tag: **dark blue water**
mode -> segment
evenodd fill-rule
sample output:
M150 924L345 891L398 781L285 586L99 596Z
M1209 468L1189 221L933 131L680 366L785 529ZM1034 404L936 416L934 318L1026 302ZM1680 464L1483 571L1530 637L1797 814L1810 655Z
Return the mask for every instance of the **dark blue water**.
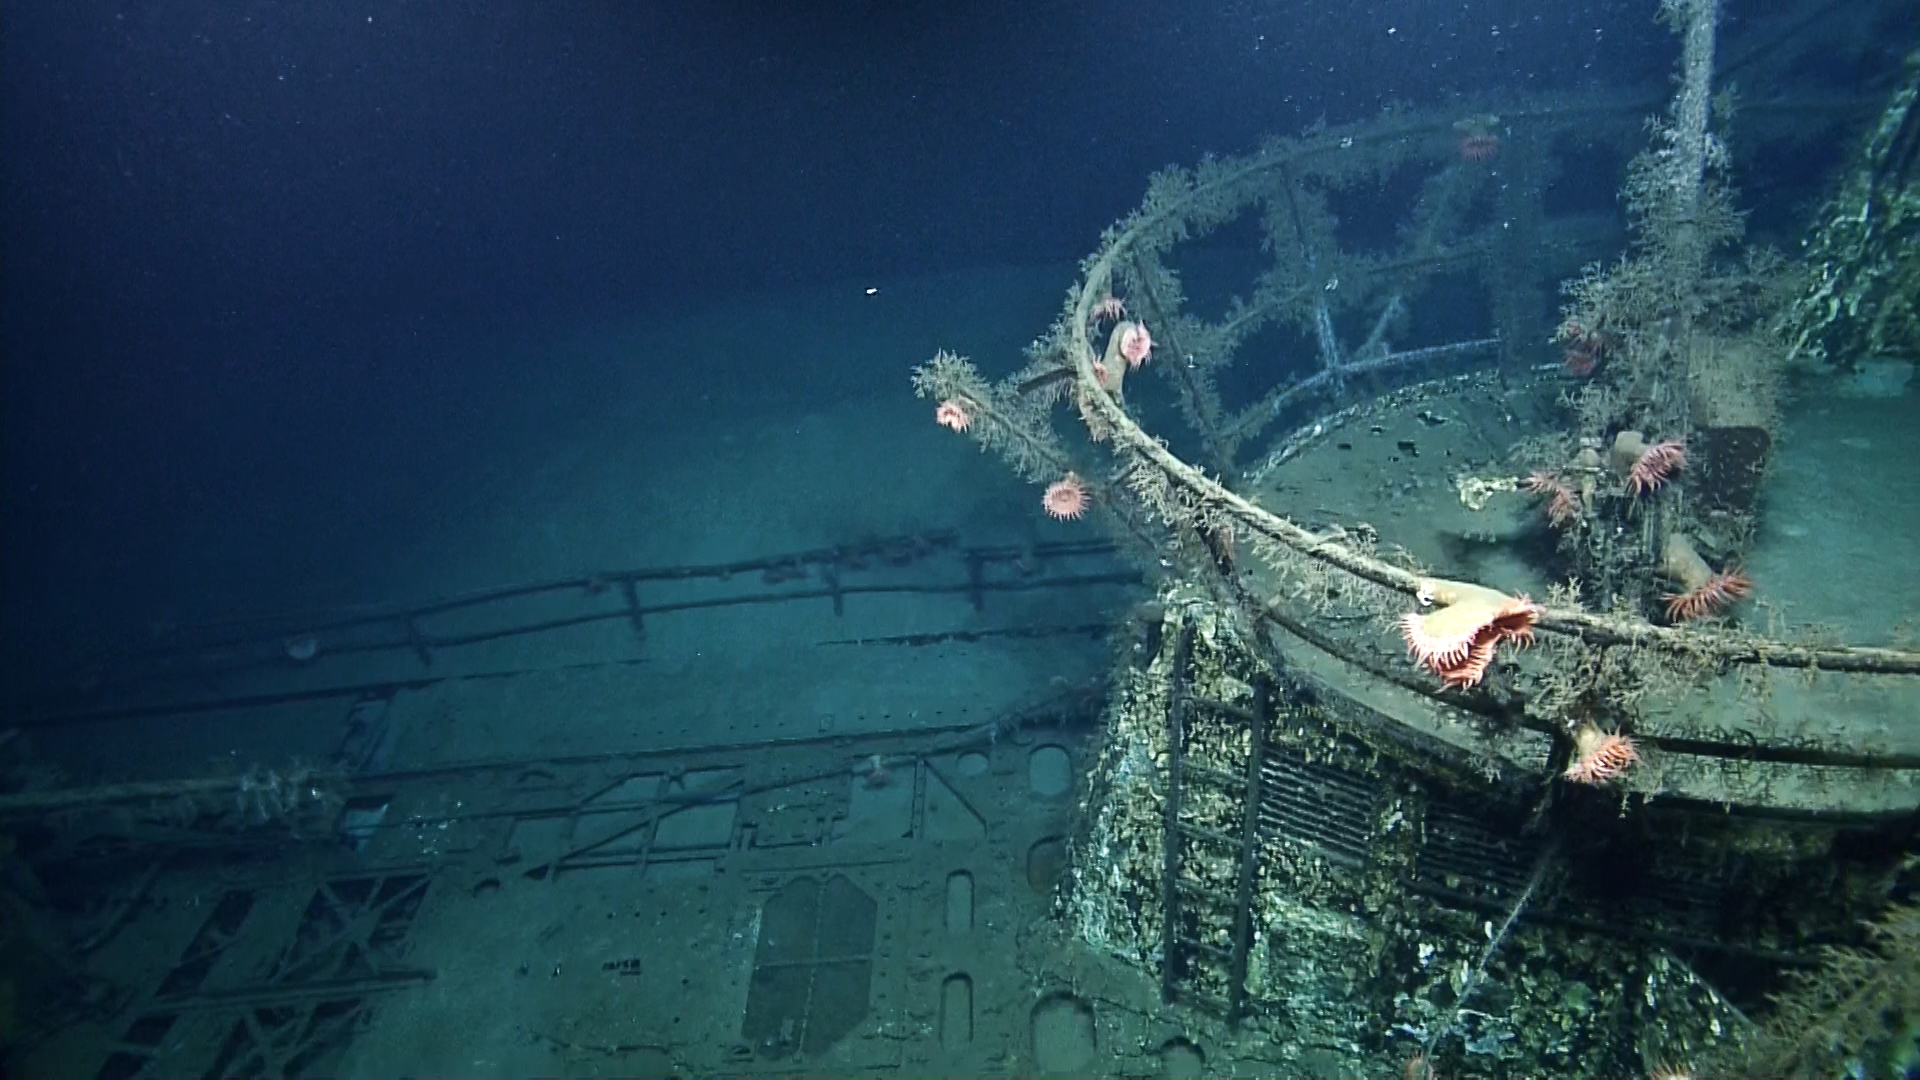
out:
M1365 118L1390 102L1433 103L1489 91L1645 83L1667 68L1675 46L1635 5L1365 5L818 4L572 5L9 4L6 13L0 167L4 389L3 576L10 665L25 638L165 617L168 595L222 584L178 581L179 547L241 537L265 579L305 573L383 527L408 478L487 443L503 402L540 377L511 349L484 356L474 342L534 338L594 319L663 313L756 290L1075 259L1136 200L1152 168L1249 148L1261 134Z

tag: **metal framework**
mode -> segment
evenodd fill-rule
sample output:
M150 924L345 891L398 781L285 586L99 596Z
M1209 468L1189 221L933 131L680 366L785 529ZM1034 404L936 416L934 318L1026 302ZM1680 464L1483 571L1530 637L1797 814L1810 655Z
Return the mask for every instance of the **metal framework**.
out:
M644 649L650 622L681 613L742 607L828 603L837 617L862 596L962 596L978 612L996 595L1135 584L1141 576L1114 561L1112 544L1100 539L1015 545L961 545L951 530L870 539L833 547L724 563L617 569L499 586L423 601L341 611L316 611L177 628L162 645L131 651L112 661L112 679L86 680L90 691L83 702L70 692L19 704L12 726L27 729L345 696L374 697L483 673L464 657L477 646L613 628L617 636L590 639L602 651ZM837 642L850 645L915 644L990 636L994 631L938 631L885 640L868 637ZM336 661L381 661L388 676L376 679L333 675ZM1000 633L1079 633L1099 627L1009 629ZM289 656L290 643L312 645L312 656L303 660Z
M1027 757L1041 751L1077 757L1099 697L1076 689L981 723L854 738L830 735L677 751L470 763L346 778L335 831L290 836L283 821L233 833L230 822L204 821L205 843L106 843L131 802L122 798L86 835L37 865L55 897L111 880L138 891L133 909L94 945L98 968L148 973L123 984L114 1019L79 1024L54 1037L41 1059L115 1080L158 1075L310 1075L342 1068L356 1039L384 1045L382 1011L444 975L475 927L512 917L486 912L507 897L536 914L604 895L674 897L693 880L724 894L737 925L741 908L808 927L804 942L767 930L751 964L744 1015L692 1015L683 974L704 994L735 994L670 937L607 945L583 926L554 923L523 943L552 966L499 977L554 982L552 1004L526 1022L529 1037L566 1061L737 1073L781 1072L794 1055L861 1068L903 1066L901 1043L851 1035L899 1012L907 949L931 950L991 986L990 972L967 962L968 950L1012 933L948 930L940 894L919 892L914 865L939 850L953 872L1001 890L1066 823L1070 800L1029 783ZM562 1023L570 993L601 1001L603 982L648 1010L676 1010L690 1022L677 1039L652 1026L646 1039L628 1039L611 1013L588 1028ZM998 805L1025 804L1018 819L989 822ZM997 1023L983 1015L966 1020L985 1036Z

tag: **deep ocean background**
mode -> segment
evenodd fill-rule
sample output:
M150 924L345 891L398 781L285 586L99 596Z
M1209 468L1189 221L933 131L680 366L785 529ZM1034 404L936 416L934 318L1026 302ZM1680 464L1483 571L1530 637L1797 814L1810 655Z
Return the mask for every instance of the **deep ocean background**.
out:
M1393 103L1468 102L1490 92L1663 85L1677 46L1644 3L1106 4L765 3L667 4L35 4L6 2L0 76L0 584L8 670L38 672L47 653L201 614L182 598L221 593L243 607L252 584L334 574L383 534L432 526L407 516L466 462L551 436L577 402L612 393L691 397L708 375L682 352L636 348L619 389L539 343L609 319L641 323L798 289L850 290L972 267L1066 265L1136 203L1153 168L1249 149L1262 134L1362 119ZM741 346L803 396L810 377L776 327ZM857 360L852 375L897 393L916 354ZM218 548L226 581L191 557ZM543 394L553 399L536 419L516 410ZM1042 294L1028 325L1038 331L1053 301ZM1805 73L1844 85L1851 71Z

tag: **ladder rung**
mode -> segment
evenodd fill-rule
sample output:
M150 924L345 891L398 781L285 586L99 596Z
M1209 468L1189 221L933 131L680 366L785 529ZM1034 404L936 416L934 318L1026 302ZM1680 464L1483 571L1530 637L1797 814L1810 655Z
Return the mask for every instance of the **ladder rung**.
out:
M1183 880L1175 887L1179 894L1178 900L1183 911L1189 911L1224 914L1232 914L1238 910L1234 899L1211 890L1200 884Z
M1207 698L1196 695L1188 699L1191 704L1229 715L1241 720L1250 721L1254 718L1252 711L1244 707L1216 699Z
M1231 961L1232 957L1231 951L1196 939L1182 936L1176 936L1176 944L1193 948L1211 955L1217 958Z
M1198 839L1202 839L1244 851L1245 845L1241 839L1198 826L1176 821L1174 828L1176 832Z
M1229 1003L1215 994L1182 985L1176 988L1177 996L1189 1003L1224 1013L1227 1009Z
M1196 764L1189 761L1183 767L1185 776L1189 778L1197 776L1224 785L1232 785L1243 788L1246 784L1246 777Z

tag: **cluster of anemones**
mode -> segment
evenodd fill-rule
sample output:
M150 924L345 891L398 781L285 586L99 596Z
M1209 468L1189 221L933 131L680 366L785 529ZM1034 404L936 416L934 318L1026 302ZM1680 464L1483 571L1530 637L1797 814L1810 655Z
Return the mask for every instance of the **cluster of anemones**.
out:
M1677 438L1650 444L1639 430L1622 430L1614 437L1604 464L1594 443L1583 448L1562 474L1538 469L1517 484L1521 489L1545 497L1545 511L1551 525L1562 528L1577 520L1596 495L1598 479L1609 466L1632 498L1650 497L1668 485L1688 461L1685 443Z
M1562 529L1575 522L1593 502L1598 488L1598 481L1604 470L1604 465L1595 446L1583 446L1570 463L1560 472L1536 470L1518 482L1519 489L1545 497L1544 509L1550 525Z
M1512 641L1520 647L1532 643L1532 628L1541 610L1524 595L1511 596L1483 586L1440 579L1423 579L1418 590L1421 604L1433 610L1406 613L1398 622L1409 652L1449 687L1471 687L1483 680L1501 641Z
M1069 471L1052 483L1043 492L1042 505L1046 513L1057 520L1074 520L1083 516L1091 504L1091 493L1085 481L1075 472ZM967 432L973 424L973 416L967 403L959 398L950 398L940 402L936 408L935 417L937 423L955 432ZM1149 340L1136 349L1142 363L1150 346ZM1141 337L1146 338L1143 326L1139 331ZM1127 355L1129 362L1133 363L1132 356Z

